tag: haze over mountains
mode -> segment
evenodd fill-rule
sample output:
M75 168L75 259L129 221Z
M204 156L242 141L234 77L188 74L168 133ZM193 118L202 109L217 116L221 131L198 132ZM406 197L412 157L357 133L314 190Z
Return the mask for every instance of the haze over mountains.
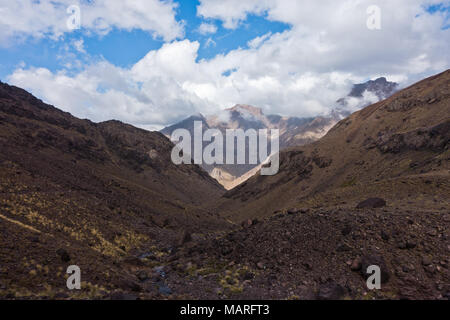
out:
M390 97L398 88L398 83L390 82L385 78L379 78L360 84L356 84L347 96L337 101L335 106L330 114L309 118L285 117L278 115L265 115L262 109L247 105L237 105L224 111L219 114L206 116L199 113L171 126L164 128L161 132L169 138L176 129L186 129L194 135L194 121L201 121L203 125L203 130L212 129L218 129L225 134L227 129L241 129L245 131L249 129L279 129L280 149L295 146L300 146L314 142L322 137L339 121L354 112L372 103ZM201 165L207 172L227 189L231 189L244 181L254 173L254 168L259 165L206 165Z
M311 144L286 148L280 155L280 173L274 176L256 175L238 187L227 192L199 166L175 165L169 160L173 144L160 133L146 131L115 121L99 123L78 119L40 101L22 89L0 83L0 287L0 297L10 299L36 298L49 299L87 298L112 299L448 299L450 295L449 251L450 209L450 69L396 93L341 120L323 137ZM66 289L65 269L72 264L80 266L83 276L83 289L72 293ZM382 272L382 290L368 291L364 269L373 264L379 265ZM246 106L238 106L228 111L239 119L248 113L263 123L264 115L256 109ZM273 119L264 125L282 121ZM239 125L249 125L248 118Z
M300 147L290 148L281 153L280 172L272 177L256 176L226 194L224 198L245 200L244 203L231 201L233 216L239 213L258 212L259 218L265 211L269 215L276 210L280 201L286 206L293 205L315 194L322 194L327 190L350 190L378 185L380 181L389 180L393 191L401 193L404 188L394 187L403 176L427 174L439 176L446 173L448 162L449 126L448 93L450 83L448 79L450 72L449 71L405 89L389 98L365 108L340 121L320 141ZM351 192L347 196L335 195L322 199L337 205L340 200L348 202ZM394 197L398 200L399 194L383 194L383 197ZM378 192L385 192L386 187L380 187ZM250 211L247 205L253 206ZM227 200L223 206L227 208ZM272 206L276 198L276 205Z

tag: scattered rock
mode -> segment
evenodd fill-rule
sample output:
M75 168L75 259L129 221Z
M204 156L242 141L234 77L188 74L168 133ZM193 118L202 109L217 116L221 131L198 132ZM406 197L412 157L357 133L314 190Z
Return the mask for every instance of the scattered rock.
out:
M313 162L321 169L329 167L332 163L333 161L332 159L328 157L320 156L318 150L314 150L312 154L311 154Z
M125 258L123 262L127 264L128 264L136 266L144 266L144 264L140 258L132 256L128 256L130 257Z
M156 274L161 278L165 278L166 276L166 272L165 274L164 267L162 266L158 266L160 267L156 267L153 269Z
M27 238L29 239L28 240L33 243L40 243L40 238L37 236L31 236Z
M243 228L249 228L256 225L257 223L258 225L258 220L254 219L256 220L249 219L246 221L242 222L242 224L241 224Z
M355 259L354 259L350 266L351 270L357 272L355 271L360 271L362 267L362 262L360 257L359 257Z
M243 276L243 280L246 281L254 279L255 275L251 272L247 271L248 272L245 272Z
M352 248L345 244L340 244L337 248L337 252L346 252L351 251Z
M428 265L423 267L425 271L429 276L430 274L430 276L435 274L437 269L436 268L434 265Z
M399 240L397 247L400 249L407 249L406 242L401 240L400 242Z
M406 243L406 249L414 249L417 245L417 243L416 242L412 240L408 240Z
M155 260L156 258L155 254L152 252L146 252L148 253L144 253L138 256L138 259L143 260L147 259L150 260Z
M410 249L414 249L417 245L417 243L413 240L406 240L400 239L398 243L398 248L403 250Z
M163 283L158 283L157 286L158 286L158 290L159 294L166 296L168 296L172 295L172 290L167 286Z
M230 247L225 246L221 248L221 252L223 256L226 256L232 253L233 251L234 250Z
M192 237L191 235L188 231L184 231L181 236L178 244L180 245L178 246L181 246L187 243L192 241Z
M56 299L62 300L70 298L68 297L70 296L66 293L62 292L59 292L55 294L54 297Z
M432 260L431 258L427 256L423 256L422 259L422 265L424 266L428 266L432 264Z
M66 249L61 248L56 251L57 255L59 255L62 261L65 262L69 262L71 259L69 254Z
M437 230L436 229L432 229L426 233L428 234L428 235L432 237L436 237L438 234Z
M387 204L385 200L380 198L370 198L366 200L359 203L356 208L358 209L371 208L378 208L385 207Z
M415 271L415 269L414 265L410 264L406 264L408 265L404 265L402 268L402 271L406 273L410 273Z
M111 300L120 301L131 301L138 300L138 297L135 295L127 293L124 293L120 291L116 291L111 294L110 297Z
M387 234L384 230L382 231L381 232L381 238L385 241L389 241L390 239L390 237L388 233Z
M339 300L346 294L346 290L340 285L331 281L321 285L317 294L317 299L320 300Z
M307 262L303 264L303 265L307 271L312 271L313 269L313 267L311 263Z
M352 231L352 229L350 225L346 225L342 230L342 235L345 236L349 235Z
M258 269L263 270L265 267L263 262L258 262L256 266L257 266Z
M135 281L129 280L122 280L119 285L120 288L125 291L141 292L142 291L142 287L137 283Z
M149 277L147 273L148 272L146 272L142 270L137 273L137 277L139 280L139 281L143 282L149 279Z

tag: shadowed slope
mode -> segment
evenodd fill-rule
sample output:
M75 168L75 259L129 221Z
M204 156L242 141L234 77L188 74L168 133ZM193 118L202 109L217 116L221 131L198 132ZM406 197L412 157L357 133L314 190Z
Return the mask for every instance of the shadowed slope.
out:
M155 252L161 252L176 244L183 230L198 234L225 228L229 225L221 218L201 208L207 202L218 198L224 191L220 185L198 166L176 166L169 160L173 144L160 133L149 132L115 121L96 124L87 120L81 120L44 103L21 89L0 83L0 212L1 244L0 251L1 271L1 285L23 295L30 290L36 293L45 284L65 289L64 274L68 262L61 261L56 252L60 249L66 250L71 258L71 262L80 266L86 275L85 280L95 283L95 279L110 279L110 288L127 288L122 282L130 277L127 271L121 271L123 259L137 250L146 250L155 245ZM45 273L39 269L46 265Z

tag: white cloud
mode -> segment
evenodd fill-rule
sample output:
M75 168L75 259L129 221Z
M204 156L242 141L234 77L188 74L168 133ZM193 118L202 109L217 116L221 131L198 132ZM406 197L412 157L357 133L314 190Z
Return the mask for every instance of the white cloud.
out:
M214 47L218 44L210 37L211 38L208 38L204 45L205 48Z
M170 0L161 1L157 0L129 0L121 1L98 0L91 2L83 1L79 4L81 16L81 27L90 32L105 34L113 28L129 30L136 29L141 29L149 32L168 41L183 36L184 30L182 23L176 21L175 17L177 4ZM68 8L78 2L73 0L59 0L55 1L45 0L38 1L30 0L13 1L9 0L0 0L0 44L6 45L18 38L34 37L35 38L50 37L55 39L59 38L64 34L72 31L67 26L67 21L71 15L66 12Z
M46 101L81 118L88 118L94 121L103 121L111 119L119 119L143 127L160 127L164 124L184 116L185 112L192 113L196 112L195 106L202 106L202 101L195 96L183 90L180 85L162 74L154 74L151 78L130 69L122 69L104 61L99 63L87 66L85 70L74 76L62 71L55 73L43 68L18 69L9 77L8 81L14 84L29 90Z
M72 43L77 52L82 53L86 53L84 46L84 40L82 39L78 39L80 40L74 40Z
M131 68L118 68L106 62L86 65L80 73L73 75L62 71L53 73L45 69L19 68L10 76L9 81L30 90L46 101L82 117L87 117L97 121L115 118L146 128L157 127L174 122L197 112L211 114L236 104L248 104L262 107L266 113L275 113L283 115L310 116L328 112L334 105L335 101L348 93L352 84L380 76L400 81L405 85L448 68L450 64L450 29L442 30L443 19L442 15L431 15L424 12L422 4L436 1L403 0L391 1L386 0L306 1L282 0L246 1L201 1L198 13L206 18L223 20L225 26L232 27L244 20L249 13L266 14L269 19L286 22L292 25L291 29L281 33L270 34L251 40L247 49L241 48L219 55L209 60L198 60L199 42L184 40L167 43L158 50L151 51ZM368 30L366 26L366 7L376 3L382 8L382 29L378 31ZM365 96L365 100L370 101L373 97Z
M370 105L379 101L379 98L373 93L368 91L364 91L362 95L362 98L350 97L346 100L346 104L344 108L344 110L351 112L354 112L362 108Z
M163 45L161 49L149 52L145 57L129 69L119 68L105 61L89 65L81 72L75 75L62 71L54 73L44 68L17 69L7 80L11 83L29 90L46 101L79 117L100 121L111 119L119 119L143 127L159 127L195 113L212 114L243 100L259 106L265 107L267 111L310 115L326 111L327 102L338 98L349 89L348 75L330 74L323 75L315 74L292 76L284 79L271 75L259 75L251 76L245 71L237 71L228 76L222 74L226 69L239 61L241 56L251 53L243 51L232 52L229 56L220 56L213 60L196 62L199 43L185 40ZM311 81L316 84L314 87L306 85ZM304 109L295 111L300 105ZM258 58L247 56L253 60Z
M268 39L269 39L272 34L273 33L268 33L264 35L263 36L257 37L253 39L248 42L248 46L253 49L256 49Z
M229 0L225 1L221 0L200 0L200 4L197 9L198 15L206 18L210 18L222 20L225 28L233 29L237 27L240 22L244 21L249 13L261 14L268 9L271 1L263 0Z
M203 35L213 34L217 32L217 27L215 24L209 23L203 23L199 26L198 31L199 33Z

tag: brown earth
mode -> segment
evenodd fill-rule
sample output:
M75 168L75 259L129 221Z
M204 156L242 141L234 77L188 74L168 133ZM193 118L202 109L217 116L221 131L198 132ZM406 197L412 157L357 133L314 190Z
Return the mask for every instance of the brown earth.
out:
M178 240L179 234L184 230L195 233L227 229L228 223L222 218L201 208L209 201L220 196L225 190L213 179L197 166L176 166L169 160L173 144L161 134L149 132L115 121L96 124L86 120L80 120L40 101L21 89L0 83L0 267L0 296L10 295L25 296L53 295L61 285L68 262L62 260L56 252L62 248L69 253L71 263L79 265L84 272L86 282L110 289L119 286L122 281L130 281L129 271L121 265L131 253L142 248L154 247L161 255Z
M339 122L324 138L312 144L283 151L280 156L280 171L276 176L266 177L257 175L243 184L225 194L222 200L216 206L225 216L237 222L251 218L266 217L281 209L298 206L326 206L338 204L344 201L348 203L362 201L364 197L379 196L394 202L415 198L428 192L429 184L417 185L413 191L409 186L414 183L415 177L421 176L433 181L449 175L450 107L450 70L439 75L425 80L396 94L388 99L368 107ZM448 207L448 199L443 192L442 205ZM388 190L379 184L388 181L391 186ZM399 182L411 177L411 183Z
M354 114L337 124L326 136L316 143L282 152L280 173L272 177L256 176L227 193L197 167L174 167L167 158L172 145L164 137L115 122L97 124L74 118L40 102L19 89L1 85L0 96L1 205L0 222L0 298L202 299L448 299L450 295L449 253L450 195L448 144L450 140L450 70L401 91L388 99ZM81 266L84 283L82 291L70 292L65 288L64 272L69 263ZM365 271L369 265L379 265L382 272L382 291L369 291L365 283ZM381 198L363 203L367 198Z

